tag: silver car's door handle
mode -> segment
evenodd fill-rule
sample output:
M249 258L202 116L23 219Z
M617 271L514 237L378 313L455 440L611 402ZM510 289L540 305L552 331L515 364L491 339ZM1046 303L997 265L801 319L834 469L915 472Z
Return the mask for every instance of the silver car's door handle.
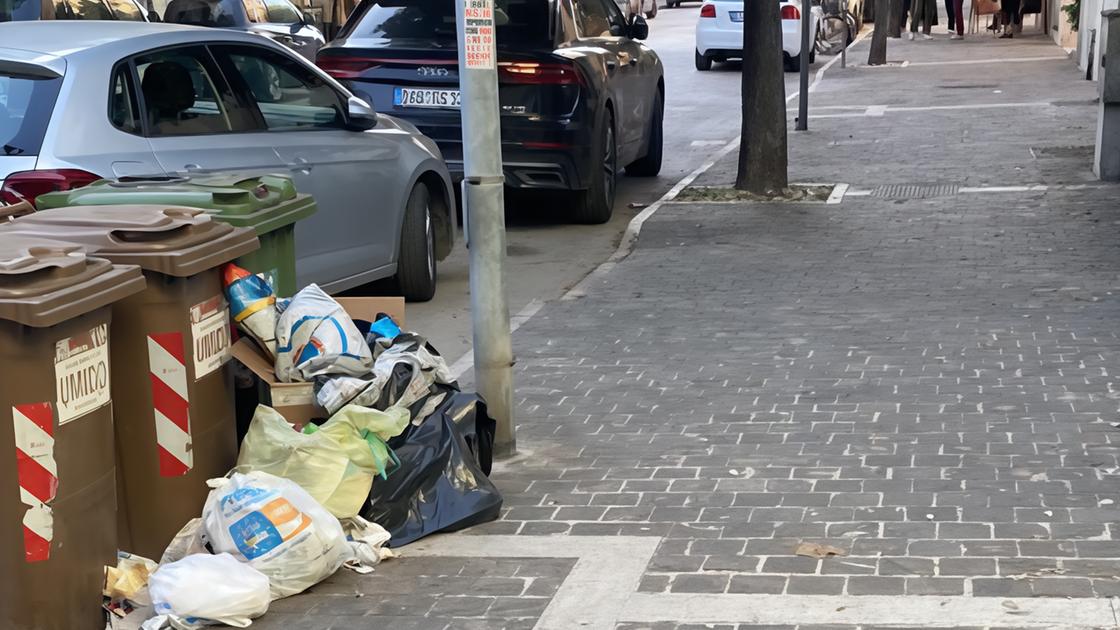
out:
M184 165L183 169L189 172L195 172L203 170L200 165L193 163L189 163Z

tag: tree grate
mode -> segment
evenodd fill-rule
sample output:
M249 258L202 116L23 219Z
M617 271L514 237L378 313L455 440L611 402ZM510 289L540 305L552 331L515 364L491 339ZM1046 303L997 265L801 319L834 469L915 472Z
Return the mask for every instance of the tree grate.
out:
M872 192L870 196L888 199L926 199L936 197L956 195L960 189L957 184L893 184L876 187Z

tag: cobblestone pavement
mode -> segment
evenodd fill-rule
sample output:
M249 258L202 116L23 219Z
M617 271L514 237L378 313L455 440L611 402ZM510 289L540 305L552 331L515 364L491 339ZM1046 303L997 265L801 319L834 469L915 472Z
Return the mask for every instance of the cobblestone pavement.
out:
M1046 39L1018 39L890 43L890 58L912 61L907 67L831 69L813 94L812 132L791 135L791 175L794 180L847 182L851 193L839 204L667 204L645 224L637 249L579 299L550 303L516 335L520 457L495 468L507 504L501 520L456 535L659 536L659 545L640 580L637 592L687 603L694 598L777 595L836 607L830 597L898 596L897 610L934 603L926 626L1037 627L1018 600L1120 597L1120 392L1116 383L1120 305L1120 187L1093 184L1090 167L1095 91ZM486 562L488 582L465 579L480 560L408 558L383 565L372 578L347 576L285 603L289 619L313 604L310 627L531 627L572 565L546 560ZM616 629L764 628L746 608L722 625L695 625L690 617L616 617ZM997 602L1010 597L1000 618L964 622L951 611L961 601ZM834 544L848 555L820 560L793 555L802 541ZM696 183L725 186L734 173L733 153ZM889 610L864 624L787 626L804 630L885 628ZM394 614L398 604L411 625L378 619L356 626L344 614ZM910 192L881 187L889 184L940 185ZM270 613L260 628L287 623ZM360 584L366 598L348 596Z

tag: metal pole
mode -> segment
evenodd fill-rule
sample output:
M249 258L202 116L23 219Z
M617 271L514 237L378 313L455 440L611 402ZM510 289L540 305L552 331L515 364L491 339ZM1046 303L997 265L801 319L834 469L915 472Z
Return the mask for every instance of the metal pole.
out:
M493 0L456 0L459 47L459 74L461 95L464 172L463 194L470 259L470 287L472 310L475 377L477 389L487 402L488 410L498 423L494 448L495 456L507 456L515 453L515 444L511 377L513 360L509 318L503 272L505 254L504 189L500 136L500 122Z
M808 101L810 38L810 17L812 4L810 0L802 0L801 21L800 81L799 94L799 112L796 126L796 130L803 131L808 129Z
M840 64L841 68L846 68L846 53L849 43L851 40L851 24L848 18L848 7L847 0L842 3L842 15L845 26L845 36L842 47Z

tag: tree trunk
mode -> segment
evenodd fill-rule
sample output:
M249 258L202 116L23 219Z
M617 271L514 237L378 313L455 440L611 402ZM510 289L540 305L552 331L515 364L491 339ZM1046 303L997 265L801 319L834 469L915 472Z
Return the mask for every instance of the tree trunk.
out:
M868 65L882 65L886 64L888 30L894 22L893 0L875 0L875 16L874 29L871 41Z
M890 21L889 19L890 31L889 36L892 38L901 38L903 29L905 28L906 14L906 4L905 0L890 0Z
M788 186L788 158L783 59L779 1L744 0L744 37L742 75L742 123L736 184L737 189L761 195L772 196L783 194Z

